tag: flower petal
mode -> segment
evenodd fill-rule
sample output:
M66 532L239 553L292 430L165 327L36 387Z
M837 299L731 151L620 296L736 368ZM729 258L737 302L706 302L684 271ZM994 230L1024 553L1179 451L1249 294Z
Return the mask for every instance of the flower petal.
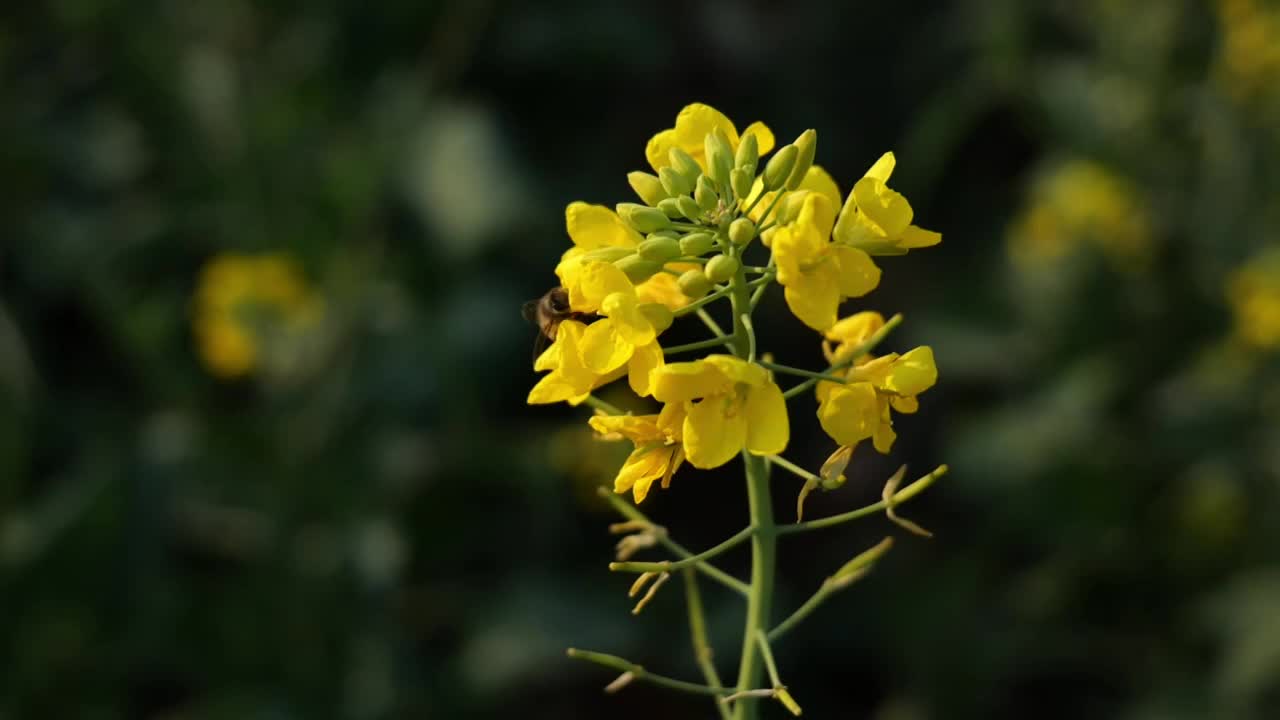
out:
M853 194L859 209L865 218L880 228L888 239L896 240L909 225L913 217L913 210L905 197L887 186L883 182L873 178L863 178L854 185Z
M677 138L675 128L670 128L662 131L654 135L648 142L645 149L646 157L654 171L658 172L664 167L669 167L671 163L669 157L670 150L677 145Z
M896 165L896 158L893 152L885 152L863 176L876 179L882 182L887 182Z
M657 303L663 305L672 310L682 308L692 300L680 290L676 276L664 272L660 272L635 287L637 296L641 303ZM670 263L666 267L675 270L688 270L680 263Z
M605 297L601 305L601 313L613 321L615 329L622 338L633 346L646 345L654 341L656 334L653 325L641 310L634 291L628 287L627 291L613 293Z
M788 306L793 314L809 327L819 331L824 331L836 322L839 299L839 290L836 272L815 272L803 274L794 282L785 286L784 296Z
M606 247L621 247L628 248L636 246L642 239L640 235L618 217L614 210L601 205L593 205L582 202L573 202L566 207L566 227L568 235L575 245L588 250Z
M928 247L936 245L940 243L942 238L942 234L932 231L925 230L917 226L911 225L906 228L902 233L899 242L899 246L906 249L912 249Z
M840 445L853 445L862 440L873 436L880 421L876 391L870 383L854 383L832 388L825 402L819 407L818 416L823 429Z
M833 244L832 248L837 274L840 296L845 297L860 297L874 290L880 281L881 271L868 254L860 249L837 244Z
M683 444L687 458L692 465L701 469L709 469L725 464L743 449L747 432L747 415L736 407L738 401L726 395L717 395L701 401L689 408L683 429Z
M753 387L760 386L769 381L768 372L761 366L741 359L732 355L715 354L704 357L702 361L715 367L733 383L744 383Z
M758 153L761 157L768 153L775 147L776 143L775 136L769 127L762 122L758 121L752 123L743 130L742 137L744 138L748 135L755 135L757 143ZM737 143L733 143L735 152L736 148Z
M628 377L630 386L637 395L644 397L650 395L652 386L651 377L652 371L664 365L664 358L662 349L656 341L648 344L636 347L628 363Z
M727 136L732 146L736 147L740 138L734 125L724 114L708 105L700 103L693 103L683 108L677 116L675 126L676 144L688 153L706 170L704 143L707 135L717 129L721 129Z
M651 377L653 397L660 402L669 403L680 403L699 398L726 393L732 389L732 381L713 365L700 360L667 364L655 370Z
M760 455L778 454L784 451L789 441L789 421L785 399L779 387L770 381L759 387L755 387L748 391L745 410L747 421L747 433L745 445L750 452Z
M578 350L583 366L592 372L602 376L624 365L631 358L636 346L625 339L618 326L617 322L610 318L604 318L587 327Z
M636 503L643 501L654 481L664 476L670 461L672 452L669 448L648 446L638 447L627 458L614 481L614 492L621 493L632 488Z
M819 194L827 198L833 210L841 206L841 197L838 186L832 177L821 166L813 165L808 170L799 187L802 190L808 190Z
M894 363L892 371L886 379L885 388L903 396L915 396L936 384L937 371L932 350L929 346L920 346L904 354Z
M590 312L598 311L607 297L615 293L635 294L634 287L623 271L611 263L599 261L592 261L584 264L578 275L579 287L581 295ZM578 310L586 313L588 310Z

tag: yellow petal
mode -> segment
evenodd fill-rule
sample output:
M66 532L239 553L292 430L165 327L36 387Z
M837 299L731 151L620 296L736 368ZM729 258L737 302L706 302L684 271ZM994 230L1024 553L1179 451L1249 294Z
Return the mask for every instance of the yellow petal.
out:
M599 261L592 261L584 264L577 278L582 298L591 312L599 310L607 297L615 293L635 295L635 289L623 271L611 263ZM589 310L579 310L584 313Z
M576 398L584 397L585 393L578 387L570 382L559 372L553 372L542 377L532 389L527 397L527 404L547 404L568 401L572 402Z
M880 281L881 271L868 254L860 249L837 244L833 244L831 249L835 260L840 296L845 297L860 297L874 290Z
M634 346L646 345L653 342L656 337L655 329L645 313L641 312L635 293L628 287L627 291L613 293L605 297L601 305L601 313L613 321L615 330L626 342Z
M636 503L643 501L654 481L663 476L667 469L671 453L666 447L637 447L628 457L615 479L614 486L615 492L621 493L633 488Z
M619 218L613 210L605 206L588 204L583 202L574 202L566 207L566 227L568 235L575 245L588 250L604 247L623 247L627 248L636 246L642 239L638 233Z
M854 383L841 386L833 387L826 400L819 408L818 417L823 428L839 445L854 445L862 440L873 436L880 421L876 390L868 383Z
M715 354L704 357L702 361L716 368L733 383L744 383L753 387L760 386L769 382L768 371L759 365L751 363L731 355Z
M890 403L893 408L899 412L905 414L912 414L918 411L919 405L918 399L914 396L894 396L890 398Z
M628 377L630 386L637 395L644 397L649 395L652 387L651 380L652 371L662 366L664 362L663 351L658 342L652 342L648 344L636 347L628 363Z
M735 400L722 394L704 400L690 407L683 428L683 444L688 461L697 468L708 469L723 465L739 453L744 447L747 431L747 417Z
M836 320L839 301L838 275L834 272L803 273L797 281L785 286L784 297L792 313L806 325L821 332L827 330Z
M899 246L906 249L913 249L933 246L940 243L942 238L941 234L936 232L925 230L917 226L911 225L902 232L899 242Z
M679 402L666 404L658 415L657 426L668 441L678 442L682 439L683 423L687 413L686 403Z
M658 172L661 168L671 166L669 155L671 148L676 147L676 132L673 128L664 130L654 135L646 145L646 157L654 171Z
M749 135L755 135L758 149L758 153L761 157L769 152L774 148L776 143L774 134L769 127L762 122L758 121L751 124L745 128L742 134L743 138ZM735 152L736 148L737 143L733 143Z
M610 318L604 318L588 326L578 349L582 364L588 370L598 375L604 375L624 365L631 358L635 345L626 340L619 331L618 324Z
M636 294L641 303L657 303L663 305L672 310L680 309L692 301L679 288L676 276L663 272L659 272L644 282L636 286ZM687 267L681 267L681 263L671 263L666 267L676 270L687 270Z
M882 155L870 169L865 173L865 177L873 178L886 183L895 167L896 163L896 159L893 152L887 152Z
M896 240L909 225L913 217L913 211L906 198L880 181L873 178L863 178L854 185L853 195L863 216L880 228L888 239Z
M844 345L855 346L864 342L883 327L885 323L883 316L879 313L874 311L863 311L839 320L824 333L827 339Z
M829 196L820 192L810 192L805 195L799 215L796 221L798 225L813 227L818 241L825 243L831 233L835 220L835 213L836 203L832 202Z
M699 360L690 362L670 363L654 371L651 377L653 397L660 402L669 403L678 403L713 395L726 393L732 389L732 381L713 365Z
M883 454L887 454L891 451L893 443L896 439L896 434L889 422L881 422L877 427L873 435L873 445L877 451Z
M675 129L676 144L688 153L706 170L704 143L707 135L717 129L724 131L732 146L736 146L739 136L733 123L721 112L707 105L700 103L693 103L682 109L676 118Z
M644 444L664 441L663 435L659 429L657 423L659 415L654 414L647 415L595 415L588 419L589 426L602 436L621 435L636 444Z
M798 189L813 191L827 198L832 209L840 207L841 203L841 196L838 186L832 177L821 167L813 164L808 170Z
M770 381L759 387L755 387L748 391L745 410L747 425L746 448L754 454L763 455L777 454L784 451L789 441L789 422L785 399L779 387Z
M901 356L894 364L893 369L886 380L886 389L903 396L915 396L936 384L937 371L932 350L929 346L920 346Z

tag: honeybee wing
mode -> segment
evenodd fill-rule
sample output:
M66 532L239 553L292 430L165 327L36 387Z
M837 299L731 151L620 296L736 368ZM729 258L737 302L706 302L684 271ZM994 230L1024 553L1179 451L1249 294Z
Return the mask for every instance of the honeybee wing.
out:
M534 325L537 330L533 347L532 362L536 362L537 358L545 351L549 344L549 340L540 321L540 307L542 300L529 300L523 304L521 311L522 317L528 322Z
M526 302L522 305L521 314L525 321L532 323L536 326L538 325L538 310L539 300L531 300Z

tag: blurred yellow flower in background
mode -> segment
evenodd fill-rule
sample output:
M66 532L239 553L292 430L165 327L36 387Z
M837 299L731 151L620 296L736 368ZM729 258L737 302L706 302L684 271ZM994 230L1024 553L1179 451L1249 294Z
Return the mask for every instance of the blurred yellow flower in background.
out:
M1131 186L1102 165L1090 161L1074 160L1058 166L1041 177L1034 185L1029 204L1012 223L1008 238L1008 251L1018 269L1031 270L1050 265L1084 245L1095 246L1115 269L1130 271L1142 270L1152 254L1152 234L1147 210Z
M1273 4L1261 3L1256 0L1219 0L1217 7L1222 32L1216 71L1220 82L1236 100L1246 100L1263 94L1280 92L1280 8Z
M1280 347L1280 251L1273 250L1264 253L1235 271L1228 280L1227 297L1235 322L1235 333L1243 341L1254 348L1272 350Z
M194 331L199 355L211 374L227 379L247 376L269 362L278 367L288 366L298 357L305 338L318 326L323 314L323 301L310 287L296 262L289 256L277 253L254 255L225 253L213 257L201 270L194 298Z

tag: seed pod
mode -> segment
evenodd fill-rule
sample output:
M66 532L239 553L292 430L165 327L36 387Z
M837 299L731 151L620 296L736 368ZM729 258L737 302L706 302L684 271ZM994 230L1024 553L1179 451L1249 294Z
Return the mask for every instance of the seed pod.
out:
M715 243L714 237L710 233L702 232L695 232L684 236L680 239L679 244L683 255L687 257L698 257L708 252L714 247Z
M637 195L649 206L657 206L660 201L666 198L668 194L658 178L652 174L640 171L634 171L627 175L628 182Z
M677 283L682 293L691 298L696 299L706 295L710 290L712 285L705 275L702 269L691 269L682 274L678 279Z
M652 234L637 246L637 253L642 259L662 263L680 256L681 250L679 241L672 237Z
M739 268L739 263L735 258L722 254L711 258L704 267L704 273L707 279L713 283L719 283L728 282L737 272Z
M673 147L669 152L669 159L671 163L671 167L678 173L686 178L690 186L695 182L698 176L702 174L702 169L694 159L685 151L677 147Z
M729 225L728 233L729 240L736 245L744 245L751 241L755 235L756 226L749 218L741 217L736 219Z
M694 181L672 167L664 167L659 170L659 181L664 189L670 197L676 197L691 194L694 185Z
M697 184L694 195L694 198L698 206L705 212L709 212L715 209L719 202L719 197L712 179L704 175L698 178Z
M757 138L754 134L742 136L735 158L735 169L743 171L752 180L755 175L759 158ZM746 194L739 193L742 198Z
M797 149L797 155L795 163L788 176L785 186L787 190L794 190L799 187L815 158L816 150L816 131L808 128L793 144Z
M660 210L632 203L618 203L615 210L621 218L639 232L645 233L670 228L670 219Z
M677 198L668 197L660 201L656 207L664 213L668 218L677 219L682 218L683 214L680 209L680 206Z
M638 284L647 280L662 269L661 263L643 259L638 255L632 254L614 262L615 266L622 270L633 284Z
M701 209L694 199L686 195L676 198L677 203L682 214L688 219L695 222L699 221L703 213Z
M750 195L754 177L740 168L734 168L730 174L730 183L736 198L745 199Z
M767 163L763 177L764 191L771 191L779 189L788 180L789 175L795 164L798 150L794 145L789 145L780 149Z

